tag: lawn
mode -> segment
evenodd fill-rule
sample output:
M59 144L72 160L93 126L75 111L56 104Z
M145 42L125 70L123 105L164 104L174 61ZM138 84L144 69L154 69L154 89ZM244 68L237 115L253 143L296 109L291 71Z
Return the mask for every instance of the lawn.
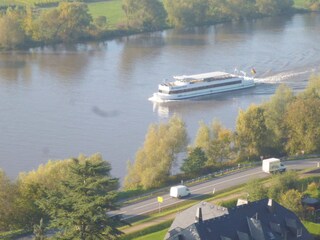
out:
M304 3L305 5L305 0L294 0L294 7L299 8L305 8Z
M167 234L168 229L165 229L163 230L149 234L141 237L135 238L133 239L138 240L163 240L165 236L166 232Z
M310 233L317 236L320 236L320 224L318 224L311 222L303 221L304 226L305 226Z
M93 18L95 18L99 16L105 16L107 19L107 21L111 28L113 28L118 25L117 24L121 22L125 22L125 15L123 11L122 10L122 1L120 0L104 0L106 1L101 1L89 3L87 3L89 10L89 11ZM0 6L3 5L15 4L18 5L28 5L36 3L44 3L57 2L62 0L0 0Z
M125 16L121 6L122 2L121 0L108 0L110 1L105 1L92 3L88 3L88 5L89 11L93 18L100 16L105 16L107 19L108 24L112 27L114 27L120 22L125 22Z

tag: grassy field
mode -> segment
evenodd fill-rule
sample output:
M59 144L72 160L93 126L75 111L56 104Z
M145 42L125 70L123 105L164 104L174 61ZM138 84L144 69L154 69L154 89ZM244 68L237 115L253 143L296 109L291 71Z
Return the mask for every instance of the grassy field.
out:
M305 6L304 7L305 0L294 0L294 7L299 8L304 8Z
M95 2L91 3L87 3L89 10L89 11L93 18L95 18L99 16L104 16L107 18L107 22L111 28L115 28L116 27L118 23L124 23L125 21L125 16L121 6L123 1L119 0L106 0L104 1ZM47 3L56 2L60 0L0 0L0 6L13 4L20 5L32 5L35 3Z
M119 22L124 22L125 20L125 16L121 6L122 3L121 0L109 0L111 1L106 1L93 3L89 3L88 5L89 11L93 18L100 16L105 16L107 19L107 23L112 27L116 26Z

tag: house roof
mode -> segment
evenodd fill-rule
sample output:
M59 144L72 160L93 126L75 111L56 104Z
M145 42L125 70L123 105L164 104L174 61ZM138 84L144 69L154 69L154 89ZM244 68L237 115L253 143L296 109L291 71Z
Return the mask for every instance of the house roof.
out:
M165 239L170 237L169 236L177 233L188 227L196 221L196 217L197 209L201 208L202 216L202 220L207 220L218 217L223 215L228 214L228 209L224 207L219 206L206 202L201 202L197 204L196 204L189 208L183 211L178 213L170 228L169 229Z
M266 199L265 199L235 207L228 210L228 214L224 214L213 218L196 222L183 229L182 228L173 235L172 233L168 239L179 239L220 240L270 240L287 239L293 240L297 239L302 240L313 239L306 229L295 214L274 201Z

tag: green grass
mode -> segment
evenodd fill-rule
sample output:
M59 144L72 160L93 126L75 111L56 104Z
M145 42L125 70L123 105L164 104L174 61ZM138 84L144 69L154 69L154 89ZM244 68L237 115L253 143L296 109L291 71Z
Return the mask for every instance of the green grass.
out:
M88 5L89 11L93 18L95 18L99 16L104 16L107 18L107 22L111 27L115 27L119 22L124 22L125 20L125 15L123 11L122 10L121 4L122 4L121 0L109 0L111 1L107 1L92 3L88 3Z
M125 22L125 15L122 9L122 1L120 0L107 0L103 1L95 2L91 3L87 3L89 10L89 11L93 18L95 18L99 16L104 16L107 18L107 22L111 28L113 28L118 25L117 24L121 22ZM0 6L3 5L13 4L22 5L32 5L35 3L44 3L57 2L61 0L0 0Z
M305 8L305 4L304 6L305 3L305 0L294 0L294 7L299 8Z
M320 237L320 224L317 224L312 222L302 221L304 225L307 229L309 232L310 233L313 235L318 236Z
M138 240L163 240L168 230L169 229L163 229L163 230L149 234L141 237L135 238L133 239Z

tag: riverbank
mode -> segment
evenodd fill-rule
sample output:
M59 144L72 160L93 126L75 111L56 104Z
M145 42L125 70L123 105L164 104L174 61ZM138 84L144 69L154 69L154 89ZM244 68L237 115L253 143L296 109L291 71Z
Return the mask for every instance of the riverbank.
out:
M227 11L223 13L222 9L228 6L218 6L219 10L221 7L221 13L206 12L206 16L197 17L196 4L193 8L186 10L189 15L194 15L194 18L190 18L177 15L178 9L184 7L177 5L172 8L165 3L156 5L145 6L140 3L139 8L143 8L143 11L148 12L149 17L144 16L145 14L134 13L134 6L129 3L126 5L119 0L112 0L108 1L85 1L85 3L61 3L60 1L38 2L32 2L28 5L21 5L17 2L7 6L13 9L8 12L16 12L13 14L5 14L0 17L0 35L8 37L0 39L0 50L21 49L27 49L37 47L41 47L65 43L71 44L84 43L95 41L105 41L127 36L143 33L161 31L172 28L204 27L234 21L248 21L266 17L286 14L290 15L298 13L308 12L308 10L296 7L289 6L283 6L276 1L277 5L270 10L266 11L259 8L267 6L256 6L246 3L249 10L245 12L241 7L235 13L232 7ZM9 32L6 27L1 27L1 22L9 21ZM6 12L6 5L1 5L2 12ZM67 11L70 14L62 14ZM187 19L178 20L182 17ZM200 20L193 20L199 17Z

